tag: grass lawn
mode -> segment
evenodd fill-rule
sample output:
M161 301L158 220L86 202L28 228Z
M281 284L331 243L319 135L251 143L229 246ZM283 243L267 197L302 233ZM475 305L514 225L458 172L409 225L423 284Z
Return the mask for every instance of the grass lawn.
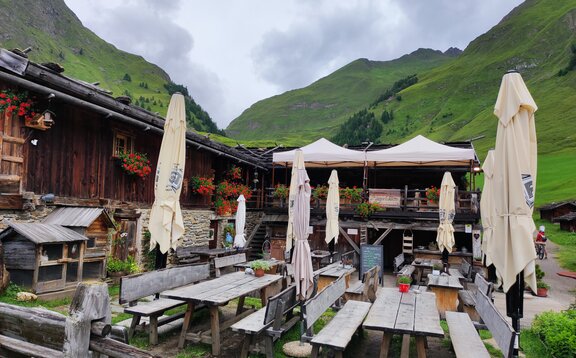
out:
M556 244L559 245L558 258L559 265L563 268L570 271L576 271L576 233L569 232L560 230L559 224L553 224L546 220L539 219L539 212L534 215L536 227L543 225L546 227L546 234L549 239Z

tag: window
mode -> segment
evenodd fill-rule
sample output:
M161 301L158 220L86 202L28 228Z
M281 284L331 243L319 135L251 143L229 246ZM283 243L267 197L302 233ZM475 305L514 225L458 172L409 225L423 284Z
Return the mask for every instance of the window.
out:
M125 152L131 153L134 149L134 137L126 133L117 131L119 132L115 132L114 139L113 156L118 157L120 153Z

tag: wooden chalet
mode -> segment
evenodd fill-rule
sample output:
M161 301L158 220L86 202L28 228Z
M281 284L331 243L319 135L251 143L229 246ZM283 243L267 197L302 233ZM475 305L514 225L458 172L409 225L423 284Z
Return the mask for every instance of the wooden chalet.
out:
M554 222L558 222L560 225L561 230L572 232L576 232L576 212L570 212L570 213L557 217L552 221Z
M438 206L426 200L426 189L434 186L439 189L444 172L450 171L456 184L456 215L454 221L456 250L449 255L449 262L458 264L462 258L472 263L474 257L481 257L481 252L474 252L472 232L479 229L480 214L479 210L480 192L474 188L474 178L480 166L471 142L435 143L423 137L418 137L399 146L388 145L370 146L369 150L359 147L352 153L343 147L337 146L323 139L302 148L307 171L313 187L326 184L333 168L338 171L340 188L364 188L364 199L377 203L384 208L367 218L360 217L354 208L359 204L341 201L339 220L340 234L336 248L329 247L324 240L326 219L324 201L314 199L312 203L310 225L314 228L309 237L311 250L335 251L337 255L353 251L359 253L361 244L382 245L384 250L384 265L391 268L395 255L405 252L411 257L440 258L442 253L434 246L439 220ZM286 205L273 197L274 185L281 184L289 185L293 151L281 152L277 149L250 149L260 154L271 167L271 180L273 184L268 190L263 226L258 233L254 233L250 247L260 253L263 240L270 240L272 257L283 259L288 215ZM434 149L418 148L423 145L453 154L435 157L427 155ZM412 247L406 250L404 246L404 237L413 236ZM385 153L393 157L379 157ZM310 147L317 151L310 153ZM450 156L455 153L461 156Z
M19 223L9 222L7 228L0 233L0 240L4 249L5 266L9 273L11 281L22 287L28 288L39 294L73 288L83 279L85 252L87 237L71 229L55 224L33 223Z
M552 222L559 217L576 211L576 202L570 201L565 202L553 203L543 206L539 208L540 214L541 219L547 220Z
M130 236L126 240L134 244L126 250L139 250L141 237L147 226L147 216L142 214L149 210L154 200L154 173L163 133L164 117L130 104L125 98L115 98L107 91L95 85L68 77L52 66L37 64L11 51L0 49L0 93L25 94L39 113L31 119L19 114L17 109L10 114L0 108L0 213L9 214L10 219L28 221L36 217L40 220L52 209L62 207L80 207L81 225L73 228L88 237L86 262L94 263L94 273L100 270L102 260L96 259L103 251L104 232L110 225L107 215L91 216L89 210L106 208L120 223L120 230ZM264 186L266 167L253 155L211 140L206 136L188 130L186 134L187 151L181 205L184 213L213 209L210 198L194 195L189 185L192 176L214 176L218 182L233 165L242 168L244 184ZM123 152L146 154L151 164L151 174L143 178L128 174L121 168L119 155ZM73 218L73 211L57 213L58 218L49 218L68 226L67 218ZM254 195L250 206L261 206L261 197Z

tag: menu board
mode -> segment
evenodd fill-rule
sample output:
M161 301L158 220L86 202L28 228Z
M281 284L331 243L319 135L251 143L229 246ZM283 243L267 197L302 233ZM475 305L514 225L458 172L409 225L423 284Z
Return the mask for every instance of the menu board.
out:
M383 276L383 261L384 254L382 245L360 245L360 278L362 278L363 274L374 266L379 265L380 269L379 274L380 282L382 282Z

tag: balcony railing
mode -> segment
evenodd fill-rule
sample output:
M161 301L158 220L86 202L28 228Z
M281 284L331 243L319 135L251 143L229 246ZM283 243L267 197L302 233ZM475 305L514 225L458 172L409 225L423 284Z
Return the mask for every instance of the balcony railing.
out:
M366 197L370 197L370 202L378 202L384 210L384 212L439 212L438 203L426 199L426 189L405 189L371 189ZM478 214L479 210L480 192L464 191L456 189L455 196L455 203L456 213ZM261 202L263 208L267 208L280 209L287 208L287 199L274 198L274 188L267 188ZM351 202L341 199L340 204L340 211L344 213L354 211L359 202ZM311 198L311 210L325 210L326 199L317 199Z

